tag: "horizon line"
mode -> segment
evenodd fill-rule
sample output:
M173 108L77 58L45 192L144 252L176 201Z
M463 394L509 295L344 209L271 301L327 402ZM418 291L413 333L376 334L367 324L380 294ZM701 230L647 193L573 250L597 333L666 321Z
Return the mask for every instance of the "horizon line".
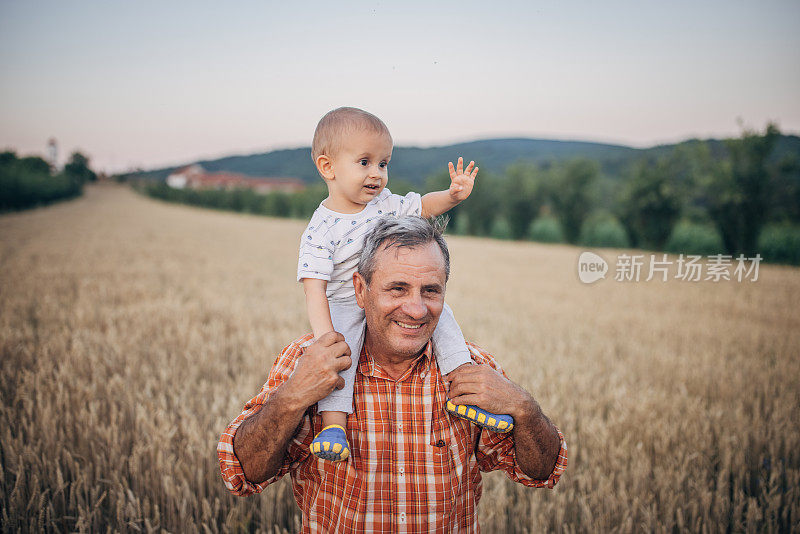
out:
M450 146L485 141L525 140L582 143L600 145L637 150L645 150L678 144L691 141L718 141L726 139L733 139L737 137L706 137L694 136L684 137L677 140L665 140L640 146L617 142L588 139L515 135L488 137L471 137L450 142L424 143L396 143L393 148L412 148L421 149L444 148ZM134 172L151 172L224 159L242 157L248 157L282 151L310 149L310 144L302 145L273 145L260 150L256 149L252 151L232 152L217 155L199 156L189 160L184 160L180 163L166 164L145 168L136 168L112 172L112 175ZM800 137L800 131L781 131L781 136Z

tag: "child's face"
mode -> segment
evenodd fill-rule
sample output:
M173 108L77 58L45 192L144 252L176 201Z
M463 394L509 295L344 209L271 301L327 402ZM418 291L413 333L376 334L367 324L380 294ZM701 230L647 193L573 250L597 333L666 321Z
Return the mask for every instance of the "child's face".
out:
M338 211L349 212L358 212L385 188L388 180L388 165L392 151L392 143L387 135L365 130L359 130L349 135L343 142L338 152L331 160L333 178L328 181L329 195L333 205L329 207Z

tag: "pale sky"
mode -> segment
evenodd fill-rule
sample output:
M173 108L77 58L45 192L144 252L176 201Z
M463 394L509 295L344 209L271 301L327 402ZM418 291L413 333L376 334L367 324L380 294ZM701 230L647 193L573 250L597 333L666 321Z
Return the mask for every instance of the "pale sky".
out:
M800 1L621 2L421 2L149 2L0 0L0 149L11 148L22 154L44 154L48 137L57 138L62 161L76 147L90 156L94 167L114 172L138 166L151 168L219 156L309 145L317 121L327 110L347 104L373 112L387 123L397 145L438 145L479 138L517 136L600 141L642 146L694 137L736 136L738 117L747 125L762 130L768 120L776 120L783 132L800 132Z

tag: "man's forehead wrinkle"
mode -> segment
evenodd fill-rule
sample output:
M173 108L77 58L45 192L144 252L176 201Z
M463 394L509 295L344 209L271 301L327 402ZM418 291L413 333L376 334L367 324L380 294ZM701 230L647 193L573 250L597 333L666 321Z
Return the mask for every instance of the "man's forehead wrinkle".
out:
M431 242L430 244L411 247L388 244L382 245L377 252L375 268L373 274L381 286L390 286L390 280L408 287L415 285L430 287L434 284L443 290L446 282L446 272L444 262L441 253L435 243ZM434 260L433 246L437 252Z
M387 286L411 286L408 282L400 280L388 280L390 281L386 281L384 285Z
M375 274L383 274L387 278L392 278L407 284L410 279L426 278L433 276L440 277L444 280L445 275L443 266L425 266L409 262L399 262L391 266L382 266L377 269Z
M394 259L405 264L409 264L409 261L400 258L401 253L406 259L410 255L416 252L422 252L425 248L436 244L432 242L424 245L411 246L401 245L394 242L388 242L387 244L383 244L379 250L380 253L394 253ZM442 268L444 265L444 261L442 261ZM416 262L412 265L419 265ZM441 258L441 253L439 250L439 255Z
M391 279L382 283L386 287L392 287L396 286L403 287L411 287L412 284L407 281L400 279ZM422 288L439 288L439 289L443 287L443 285L437 282L429 282L420 284Z

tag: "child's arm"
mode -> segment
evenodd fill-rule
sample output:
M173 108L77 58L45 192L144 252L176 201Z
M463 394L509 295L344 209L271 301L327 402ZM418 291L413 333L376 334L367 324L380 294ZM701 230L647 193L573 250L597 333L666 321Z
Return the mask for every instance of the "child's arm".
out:
M326 333L334 330L332 323L328 301L326 295L327 281L318 279L308 278L303 278L303 284L306 297L307 310L314 337L318 338Z
M441 215L454 207L470 195L474 185L474 181L478 171L478 167L474 167L474 161L471 161L465 171L463 168L463 158L459 157L457 167L458 168L454 168L453 163L449 162L448 166L451 180L451 184L448 190L433 192L425 194L422 198L422 209L421 214L424 218Z

